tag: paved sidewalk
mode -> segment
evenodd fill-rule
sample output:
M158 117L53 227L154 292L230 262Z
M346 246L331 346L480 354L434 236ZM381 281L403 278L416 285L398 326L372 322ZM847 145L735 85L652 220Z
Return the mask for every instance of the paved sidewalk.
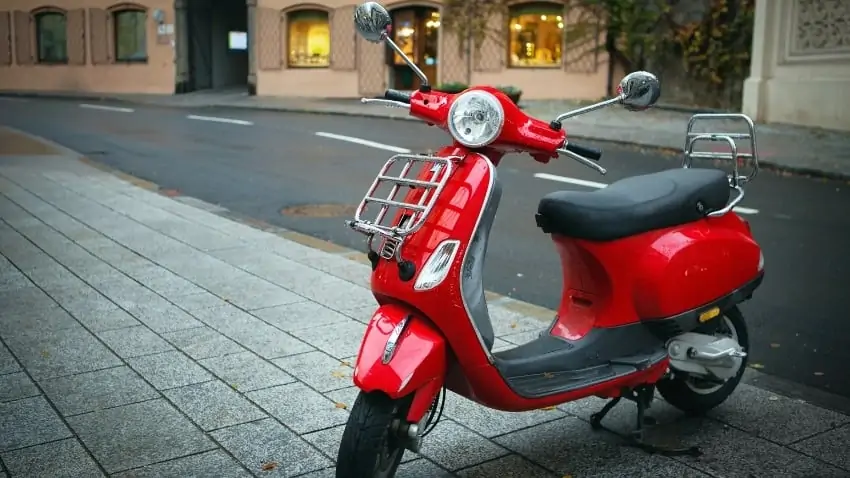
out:
M47 96L125 102L170 107L194 108L221 107L387 118L418 121L410 117L405 110L362 104L356 99L318 99L295 97L273 97L251 96L241 91L203 91L184 95L110 95L69 92L51 93ZM850 132L832 131L775 124L758 124L757 132L760 161L763 166L791 172L831 178L850 179ZM692 113L659 109L635 113L612 107L567 120L564 125L570 136L594 140L621 142L647 147L682 150L688 121ZM520 103L526 112L541 119L549 120L578 106L575 102L565 100L543 101L525 100ZM711 130L729 132L747 132L740 124L716 122ZM43 96L35 91L4 94Z
M1 477L234 477L239 476L332 477L337 444L357 389L351 386L351 366L374 301L366 287L368 267L343 255L315 249L222 217L210 204L202 208L156 194L79 161L67 151L0 130L0 443ZM398 476L403 477L716 477L850 477L850 417L743 384L733 397L707 418L685 418L661 402L652 409L660 423L648 436L653 442L704 447L704 457L670 459L620 447L616 435L591 431L586 419L601 404L595 398L547 410L516 414L489 411L450 395L444 419L427 439L421 456L409 455ZM528 340L544 324L500 305L491 306L500 349ZM627 404L617 408L607 422L618 431L630 429L634 409Z

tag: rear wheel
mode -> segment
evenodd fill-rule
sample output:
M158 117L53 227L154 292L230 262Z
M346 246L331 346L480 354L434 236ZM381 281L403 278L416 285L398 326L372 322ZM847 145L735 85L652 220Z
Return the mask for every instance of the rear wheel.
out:
M743 357L739 369L733 377L721 383L712 382L682 373L674 373L673 378L666 378L657 383L657 388L662 397L673 406L687 413L696 414L703 414L724 402L734 391L740 382L747 365L748 357ZM714 331L695 329L695 333L711 333L719 337L730 337L736 340L745 352L749 353L749 339L747 327L744 317L737 307L733 307L725 313Z
M405 420L410 401L406 399L395 400L380 392L365 393L360 392L353 406L341 440L337 459L336 478L394 478L405 451L404 443L396 430L397 424Z

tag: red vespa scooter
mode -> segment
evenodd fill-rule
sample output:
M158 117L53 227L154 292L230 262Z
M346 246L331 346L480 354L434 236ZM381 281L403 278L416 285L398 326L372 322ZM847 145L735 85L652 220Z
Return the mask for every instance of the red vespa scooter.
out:
M661 94L658 79L646 72L631 73L621 81L618 97L562 115L550 124L527 116L497 89L479 85L456 95L432 91L425 76L389 38L390 16L381 5L370 1L355 8L355 27L366 40L390 45L421 79L422 88L410 94L388 89L384 99L362 99L366 102L410 109L410 114L448 132L455 142L432 155L398 154L384 165L348 226L367 236L372 267L371 287L379 305L367 327L354 370L354 382L361 390L351 410L338 452L337 478L394 477L405 449L419 451L422 438L437 424L447 389L493 409L518 412L542 408L593 396L612 399L591 421L594 428L622 397L638 404L637 431L629 443L655 453L695 453L699 450L663 450L644 443L639 433L656 388L669 403L687 412L704 412L723 402L735 390L745 369L749 341L746 324L737 304L749 299L763 278L763 255L746 222L731 210L744 196L743 186L758 173L753 121L742 115L695 115L688 126L684 168L623 179L595 192L561 191L542 197L536 217L539 228L551 235L563 265L563 293L556 317L537 339L508 350L492 353L494 338L482 282L485 252L501 192L495 168L506 153L527 153L543 164L563 154L604 174L606 170L596 164L602 152L567 141L561 120L617 103L635 111L651 107ZM719 118L739 118L749 126L749 134L704 134L692 132L696 121ZM731 160L735 171L728 176L720 170L691 168L692 158ZM730 147L728 154L694 152L695 142L718 141ZM754 168L748 176L738 175L738 162L748 159ZM735 139L749 140L750 154L739 153Z

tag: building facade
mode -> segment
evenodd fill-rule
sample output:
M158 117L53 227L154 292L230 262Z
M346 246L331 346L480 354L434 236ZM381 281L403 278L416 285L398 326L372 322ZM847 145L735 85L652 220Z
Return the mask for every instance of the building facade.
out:
M355 4L350 0L318 0L308 3L286 0L217 0L183 0L139 0L138 4L108 0L53 0L41 6L40 0L4 0L0 7L0 90L43 90L171 94L206 89L243 87L259 95L322 97L353 97L376 94L389 87L408 89L418 86L417 79L385 45L370 44L356 36L352 19ZM391 0L383 3L392 12L394 40L413 58L433 83L486 84L518 87L526 99L568 98L595 99L605 95L609 86L609 63L605 54L597 49L603 33L599 27L595 45L567 46L564 32L576 12L568 12L562 2L515 2L507 18L492 18L492 33L477 50L468 48L441 25L439 0Z
M772 122L850 131L850 17L850 1L806 0L761 0L756 3L754 36L750 77L745 81L742 111L761 122Z

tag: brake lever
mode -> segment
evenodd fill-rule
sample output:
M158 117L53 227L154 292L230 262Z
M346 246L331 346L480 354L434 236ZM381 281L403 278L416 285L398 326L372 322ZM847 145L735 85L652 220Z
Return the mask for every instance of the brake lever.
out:
M603 175L607 174L607 170L593 161L571 151L564 149L557 149L556 151L560 154L564 154L582 164L595 170Z
M397 101L383 99L371 98L361 98L361 103L367 104L372 103L385 105L383 106L387 107L404 108L410 109L410 105L409 104Z

